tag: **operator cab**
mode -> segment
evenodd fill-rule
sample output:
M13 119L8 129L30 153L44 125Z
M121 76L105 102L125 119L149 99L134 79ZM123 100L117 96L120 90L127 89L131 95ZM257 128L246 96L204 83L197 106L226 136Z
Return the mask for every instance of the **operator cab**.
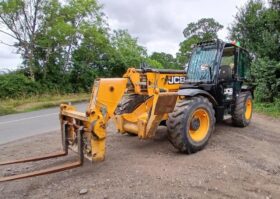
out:
M225 103L229 102L230 103L233 99L234 101L234 95L233 91L237 92L235 91L241 90L242 85L244 86L250 79L250 64L251 60L248 52L244 49L239 46L234 44L235 43L226 43L223 50L219 70L218 78L218 82L219 86L223 89L222 93L223 97L222 103ZM237 89L236 90L233 88L237 87Z
M239 93L247 90L253 93L253 88L250 84L250 67L251 59L248 51L242 48L234 42L228 43L218 40L217 41L201 42L194 47L191 57L188 63L186 83L180 87L181 89L186 91L180 91L180 93L191 93L190 96L199 95L197 94L209 95L209 97L212 101L216 110L216 114L218 120L223 120L225 115L231 115L237 97Z

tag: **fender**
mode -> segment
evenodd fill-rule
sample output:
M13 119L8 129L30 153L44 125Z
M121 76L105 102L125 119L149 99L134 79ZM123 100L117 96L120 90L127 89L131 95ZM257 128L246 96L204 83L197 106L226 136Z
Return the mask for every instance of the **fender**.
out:
M254 98L254 91L256 86L250 85L242 85L241 88L241 92L247 91L251 92L253 100Z
M208 98L210 101L214 106L218 105L218 104L214 97L208 92L204 90L198 89L182 89L178 91L178 95L181 96L187 96L192 97L196 96L201 95Z

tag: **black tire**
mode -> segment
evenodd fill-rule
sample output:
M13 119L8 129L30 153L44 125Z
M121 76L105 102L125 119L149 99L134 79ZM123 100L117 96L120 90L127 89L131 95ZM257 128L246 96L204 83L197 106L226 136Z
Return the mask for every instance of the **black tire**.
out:
M236 102L235 107L232 114L232 119L233 125L240 127L245 127L249 125L252 117L253 104L252 100L252 96L251 92L241 92L237 98ZM251 104L251 112L250 117L246 117L246 105L248 100L250 100Z
M178 101L173 112L169 114L169 117L167 121L168 134L168 138L172 145L176 148L181 152L187 153L189 154L194 153L202 149L206 146L211 135L214 130L215 123L216 121L215 117L215 113L212 105L207 98L200 96L196 96L198 97L194 97L184 100ZM193 140L190 134L190 126L193 119L193 115L196 111L201 109L207 113L208 121L209 121L208 126L208 130L206 134L201 141L197 141Z
M117 115L120 115L126 113L130 113L132 112L140 105L145 101L147 100L149 96L134 94L129 94L124 96L121 101L118 105L115 111L116 116ZM130 132L125 132L130 136L136 136L138 135Z
M118 105L115 111L116 116L117 115L120 115L126 113L130 113L134 110L148 98L148 96L133 94L129 94L131 95L125 95L122 99L120 103Z
M130 132L126 132L128 136L134 137L138 135Z

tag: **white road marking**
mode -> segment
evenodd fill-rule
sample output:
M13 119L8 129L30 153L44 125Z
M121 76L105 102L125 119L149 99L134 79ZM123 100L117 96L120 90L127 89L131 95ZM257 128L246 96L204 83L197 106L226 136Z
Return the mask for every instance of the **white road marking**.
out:
M37 116L24 118L13 120L2 122L0 122L0 126L2 124L5 124L17 122L27 120L39 118L46 117L54 115L58 115L58 113L49 113L51 114L46 114Z

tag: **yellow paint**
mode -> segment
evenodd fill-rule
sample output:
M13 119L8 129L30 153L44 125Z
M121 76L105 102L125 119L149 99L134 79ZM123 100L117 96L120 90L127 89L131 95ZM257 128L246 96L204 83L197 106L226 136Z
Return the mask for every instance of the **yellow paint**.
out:
M208 113L205 109L201 108L198 109L193 112L191 121L194 119L198 119L200 123L200 125L198 129L196 130L192 130L189 126L189 128L188 132L192 140L196 141L194 142L199 142L203 140L206 136L209 130L210 124L210 118Z
M252 113L252 101L249 97L246 101L245 108L245 116L246 120L250 120Z
M92 160L95 161L103 161L105 158L105 138L100 140L92 139L91 138L92 154Z
M120 116L117 116L117 128L120 129L120 132L129 132L135 134L136 134L141 138L143 138L145 135L145 129L146 125L149 115L149 113L153 105L153 97L151 97L148 99L134 110L132 113L126 113Z
M183 77L186 75L181 73L163 74L156 72L150 72L144 73L134 68L129 68L122 78L102 78L95 81L93 86L89 104L85 114L76 111L75 107L63 104L60 113L61 123L67 121L70 129L69 137L69 141L74 147L76 144L76 131L79 126L84 126L84 133L88 141L86 145L85 153L91 154L90 160L99 161L104 160L105 154L106 126L110 118L114 118L117 128L120 133L130 132L136 134L141 138L148 138L153 136L157 127L162 120L166 120L168 118L168 114L163 111L160 115L155 115L155 108L158 101L158 97L164 92L176 92L179 88L180 84L169 84L168 81L171 76ZM146 101L138 106L132 113L128 113L121 115L114 115L116 108L124 94L136 94L150 96Z
M185 74L181 74L177 73L171 74L166 74L154 73L151 72L147 73L147 75L148 94L153 96L155 92L163 90L167 92L174 92L178 91L181 84L169 84L168 82L169 78L176 76L177 77L184 77L187 75Z
M171 92L175 92L179 89L180 85L179 83L175 84L169 84L168 82L169 78L174 77L185 77L186 75L187 74L177 73L167 74L163 74L155 72L139 73L135 68L131 68L127 70L127 72L122 76L125 78L129 78L131 82L131 83L134 87L134 93L139 94L146 94L150 96L154 95L156 91L157 92L162 91ZM140 89L142 88L146 88L146 90Z
M135 70L137 69L133 68L129 68L125 74L123 76L124 78L128 78L133 86L134 88L134 93L137 94L143 94L143 92L141 92L140 79L140 73Z
M131 113L126 113L121 116L126 120L127 120L131 122L137 122L139 117L143 117L143 114L147 115L152 107L153 105L153 97L151 97L144 102L146 103L143 103L139 106Z
M91 111L102 108L106 108L106 112L111 116L113 115L116 108L125 91L127 82L127 78L109 78L107 79L103 78L98 81L98 82L97 86L94 86L93 90L93 94L91 98L91 102L88 108L88 111Z

